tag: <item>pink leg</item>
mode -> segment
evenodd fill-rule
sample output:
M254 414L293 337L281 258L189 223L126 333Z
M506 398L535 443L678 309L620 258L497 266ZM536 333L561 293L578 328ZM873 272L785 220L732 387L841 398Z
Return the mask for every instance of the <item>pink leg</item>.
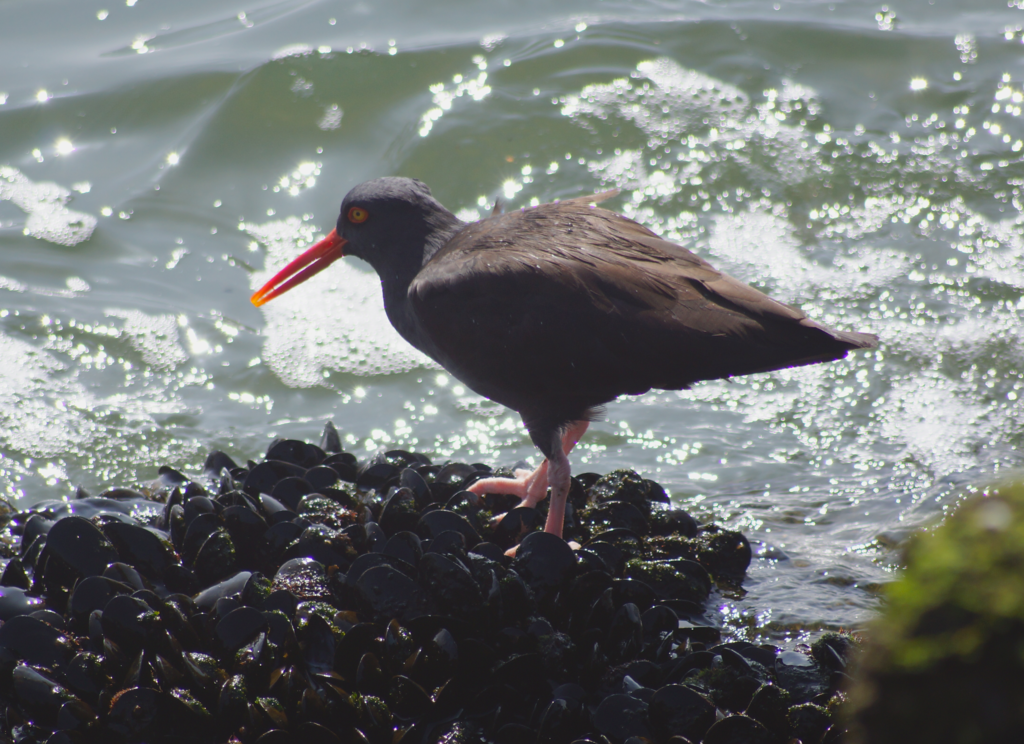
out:
M588 421L575 421L570 424L562 436L561 446L552 459L547 459L532 472L522 470L516 471L516 478L489 478L478 481L470 486L469 490L479 495L487 493L507 493L519 496L522 500L521 506L535 507L545 496L550 485L552 496L545 531L561 537L564 518L565 505L570 485L571 468L567 457L589 426Z

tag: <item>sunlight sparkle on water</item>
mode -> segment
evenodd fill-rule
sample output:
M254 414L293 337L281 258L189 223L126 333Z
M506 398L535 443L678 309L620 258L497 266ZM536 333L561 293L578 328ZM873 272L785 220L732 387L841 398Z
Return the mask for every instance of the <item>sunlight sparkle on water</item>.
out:
M320 175L322 163L309 161L305 161L298 164L290 174L283 175L273 189L275 193L283 190L293 196L297 195L308 188L312 188L316 183L316 178Z
M424 138L429 134L436 122L450 109L457 98L467 95L475 101L481 101L491 93L491 87L486 84L488 74L484 71L487 63L483 56L478 55L474 59L474 63L481 72L474 78L465 79L461 73L453 76L452 80L455 85L453 89L448 89L444 83L433 84L429 88L434 106L422 115L420 121L419 135Z
M503 193L506 199L512 199L522 188L522 183L519 182L512 179L507 179L502 185Z

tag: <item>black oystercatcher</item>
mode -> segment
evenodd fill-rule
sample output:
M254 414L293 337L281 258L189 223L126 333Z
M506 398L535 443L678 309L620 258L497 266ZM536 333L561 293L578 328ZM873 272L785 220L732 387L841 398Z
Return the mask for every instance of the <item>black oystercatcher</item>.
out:
M850 350L877 346L874 334L834 331L714 268L698 256L625 217L594 206L615 191L495 215L473 223L463 223L436 200L424 183L407 178L391 177L360 183L345 196L335 230L284 268L251 298L257 306L298 285L346 254L363 258L380 276L386 313L397 332L471 389L518 412L545 460L534 472L518 471L515 478L488 478L472 484L471 491L516 494L532 508L552 490L545 530L561 537L570 477L569 453L603 405L624 394L640 394L652 389L685 389L695 382L840 359Z

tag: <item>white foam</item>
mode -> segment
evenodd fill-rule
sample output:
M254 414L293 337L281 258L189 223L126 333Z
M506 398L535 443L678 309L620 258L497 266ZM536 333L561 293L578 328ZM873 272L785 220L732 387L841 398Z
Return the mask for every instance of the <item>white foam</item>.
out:
M24 234L69 247L89 239L97 224L97 219L92 215L68 209L66 205L71 196L71 191L57 184L49 182L35 183L13 166L0 166L0 200L8 200L25 212L27 217L23 230Z
M144 363L156 369L170 369L187 360L188 355L180 343L177 316L168 314L150 315L137 310L107 309L105 316L124 319L123 332L128 341L141 355Z
M90 440L77 413L66 406L70 401L81 398L85 392L81 385L64 374L66 366L51 354L24 341L0 332L0 432L7 448L40 457L51 456L84 446ZM65 405L54 405L57 400L63 401Z
M810 259L787 219L755 205L749 211L720 215L713 219L713 228L707 240L707 247L717 266L749 282L768 280L772 283L772 296L787 302L798 302L813 295L817 289L827 288L832 296L854 297L872 292L909 271L909 257L901 255L884 255L877 251L861 251L836 256L832 265L824 265Z

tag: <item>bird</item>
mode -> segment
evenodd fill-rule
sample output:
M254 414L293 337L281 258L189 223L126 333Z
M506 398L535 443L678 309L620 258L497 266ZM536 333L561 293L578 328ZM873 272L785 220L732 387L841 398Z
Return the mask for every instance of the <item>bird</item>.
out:
M517 412L544 460L535 470L516 470L513 477L486 477L471 484L469 490L480 495L490 493L518 495L522 506L535 507L551 493L544 530L561 538L571 473L568 455L605 406L620 396L642 394L652 389L683 390L698 382L837 360L852 350L874 348L879 342L874 334L834 330L812 320L803 313L718 270L690 250L659 235L631 219L596 205L619 193L615 190L504 212L467 224L443 206L421 180L384 176L355 186L344 196L335 229L278 272L250 298L257 307L300 284L345 255L368 261L380 278L386 315L401 336L473 391Z

